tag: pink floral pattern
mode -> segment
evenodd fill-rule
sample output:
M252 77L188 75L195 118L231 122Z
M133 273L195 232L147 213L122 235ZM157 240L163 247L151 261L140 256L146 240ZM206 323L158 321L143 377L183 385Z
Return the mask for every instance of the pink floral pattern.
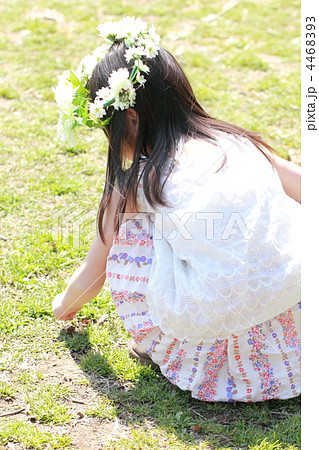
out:
M287 376L287 384L289 383L292 394L292 396L297 396L300 391L300 362L298 367L296 367L295 362L291 363L292 357L283 350L282 343L278 336L278 330L274 330L273 326L273 322L275 323L275 321L272 322L269 321L268 326L272 336L277 346L279 352L281 356L281 362L283 363Z
M180 381L179 374L180 370L182 369L182 365L183 357L185 357L186 353L183 349L179 349L177 353L176 357L168 366L168 367L165 372L165 375L173 385Z
M215 344L210 349L208 353L206 362L204 368L204 378L202 384L198 388L198 397L202 400L210 401L214 401L216 394L217 385L218 381L218 374L221 367L227 357L227 350L228 340L217 340Z
M276 317L280 323L282 327L284 335L285 342L287 346L294 349L297 357L300 362L301 356L301 343L297 331L295 324L293 315L291 309L290 309Z
M145 302L145 295L142 294L138 292L131 292L127 290L123 290L119 291L111 290L111 295L116 308L119 308L119 306L127 303L132 305L137 303L140 302Z
M149 221L147 214L143 219L136 220L132 220L128 221L120 227L119 233L115 234L113 244L123 246L138 246L153 247L153 238L152 234L147 231L143 226L143 221Z
M234 397L238 392L236 388L237 387L234 376L233 377L229 371L228 372L228 376L226 392L228 402L235 402Z
M261 391L262 401L272 399L279 398L279 389L280 383L274 376L274 369L270 366L269 358L266 352L267 348L267 341L266 337L262 332L262 325L258 325L253 327L252 327L248 334L249 335L248 344L252 346L252 351L250 356L254 369L258 372L260 379L261 383L260 387Z
M162 338L164 334L165 333L161 332L157 335L156 339L153 339L151 343L149 350L148 348L148 353L150 354L155 351L156 346L160 343Z
M150 318L149 320L142 322L137 325L132 325L128 330L131 335L135 341L136 343L140 343L150 332L152 332L155 327L153 323Z
M232 335L232 342L233 354L235 358L240 376L245 385L245 397L247 402L252 402L252 387L247 373L244 367L243 363L243 359L240 351L241 349L239 345L239 336L235 335Z
M175 346L179 344L179 341L177 339L173 339L175 340L171 341L165 353L165 355L163 359L163 364L167 364L170 360L171 359L171 355Z
M199 362L199 358L203 347L203 342L200 342L198 346L196 347L196 351L193 360L193 366L190 372L190 375L188 381L187 390L191 390L192 383L194 382L194 378L195 378L198 371Z

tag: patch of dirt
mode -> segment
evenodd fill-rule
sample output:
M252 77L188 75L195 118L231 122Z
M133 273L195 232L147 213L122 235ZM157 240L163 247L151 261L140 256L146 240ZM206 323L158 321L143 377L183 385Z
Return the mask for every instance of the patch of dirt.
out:
M82 420L78 420L67 433L72 437L72 448L79 450L102 450L107 442L108 441L115 438L122 437L128 437L130 433L129 428L123 425L119 419L115 418L111 421L101 420L94 418L83 418Z
M265 62L269 64L270 67L275 68L283 72L287 72L288 67L289 68L289 72L294 70L298 72L298 64L294 62L289 62L285 61L282 57L276 55L266 54L259 54L258 56Z
M16 393L15 398L0 399L0 415L10 420L17 418L32 422L42 431L58 435L65 435L71 437L72 441L71 448L78 450L102 450L108 440L121 436L121 437L130 436L130 429L118 416L111 420L94 418L86 416L85 412L95 404L100 393L107 392L111 386L121 388L121 383L117 380L104 378L98 375L90 376L90 380L71 357L67 355L58 356L49 354L47 359L29 360L18 367L11 373L6 373L5 380L9 382L17 381L17 376L27 370L41 372L44 377L35 383L38 385L59 383L69 388L70 393L65 400L65 404L69 407L74 418L70 423L63 425L46 425L39 422L33 417L24 401L24 394L20 392Z
M17 46L19 46L23 44L23 42L24 38L30 34L31 34L31 31L27 29L25 29L15 32L8 33L7 35L12 43Z
M56 10L47 8L48 9L43 9L33 8L27 15L26 17L30 19L40 19L56 21L58 23L64 23L65 21L64 15L60 12Z

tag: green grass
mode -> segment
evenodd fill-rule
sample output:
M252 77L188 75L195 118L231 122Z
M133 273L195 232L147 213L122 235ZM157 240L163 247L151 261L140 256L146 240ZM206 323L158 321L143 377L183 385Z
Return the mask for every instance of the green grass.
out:
M9 383L2 381L0 381L0 398L14 398L15 396L15 390L13 386Z
M115 312L106 286L96 300L84 307L70 329L54 320L51 313L51 301L64 288L68 279L85 255L95 231L94 221L103 187L107 148L103 134L95 130L83 130L83 139L76 149L67 148L56 140L57 111L51 87L57 84L57 75L67 68L75 68L83 57L100 43L96 26L104 20L130 15L138 15L155 25L162 38L162 44L176 56L186 72L201 103L213 116L262 132L264 138L284 156L298 162L300 158L300 21L299 2L295 0L239 1L226 13L218 15L228 3L221 0L177 0L97 1L71 0L67 2L36 0L13 0L0 3L0 62L2 70L0 80L1 131L0 150L0 279L1 291L0 314L0 414L24 409L17 415L1 417L0 426L0 448L6 448L8 443L17 443L20 448L42 449L51 448L81 448L81 442L87 441L97 448L95 437L101 432L105 449L208 449L295 450L300 448L300 398L247 405L208 404L192 399L188 392L182 392L149 368L142 367L127 357L126 344L129 338ZM84 219L79 234L70 228L80 218ZM101 326L97 320L105 312L109 317Z
M92 407L87 410L86 411L86 415L92 417L96 417L100 419L104 419L111 420L115 417L117 416L118 412L117 408L113 405L111 401L106 399L102 397L100 400L95 403Z
M54 385L43 385L38 387L25 395L25 401L27 405L29 405L31 413L40 421L44 423L51 423L58 424L71 422L72 417L67 406L62 403L61 400L68 395L69 391L65 386Z
M26 423L20 420L15 419L11 421L4 421L3 418L0 422L0 444L17 443L22 444L24 448L39 450L44 449L66 449L70 448L71 439L66 436L60 436L38 430L36 426L29 423ZM10 448L8 447L0 447L3 448Z

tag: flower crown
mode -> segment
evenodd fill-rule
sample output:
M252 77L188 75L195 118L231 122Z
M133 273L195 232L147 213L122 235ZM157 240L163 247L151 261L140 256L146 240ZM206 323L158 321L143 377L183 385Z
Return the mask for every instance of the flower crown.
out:
M149 26L139 18L126 17L116 22L106 22L96 27L105 41L93 53L84 57L75 71L68 70L58 77L59 81L57 87L53 89L59 108L58 134L62 141L67 142L70 146L75 146L77 142L77 137L76 127L85 125L89 127L102 128L110 122L115 110L124 110L134 106L136 97L136 89L144 84L146 80L143 74L149 73L149 67L143 63L143 57L150 58L155 58L158 52L160 37L156 34L154 26ZM104 56L115 41L123 41L126 47L125 56L127 63L133 62L131 72L126 68L120 68L116 71L112 72L107 82L108 86L102 88L96 92L96 98L92 104L91 100L88 85L91 76L96 65ZM106 119L102 120L111 106L113 108Z

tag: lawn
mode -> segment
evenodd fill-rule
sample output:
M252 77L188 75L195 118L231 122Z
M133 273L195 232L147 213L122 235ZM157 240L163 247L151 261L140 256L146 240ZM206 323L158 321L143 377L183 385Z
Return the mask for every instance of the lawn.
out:
M262 133L264 137L281 155L298 163L300 159L300 4L295 0L234 1L190 0L83 1L5 0L0 3L1 49L0 106L1 124L0 157L0 260L1 303L0 309L0 448L7 449L208 449L295 450L300 448L300 399L251 404L208 404L195 400L168 383L161 375L130 360L126 348L129 338L114 310L107 285L96 299L84 308L73 323L55 322L51 312L51 302L55 295L63 290L69 277L84 257L95 232L95 217L103 187L107 147L102 133L97 130L84 130L78 148L72 149L56 140L57 111L51 87L57 84L57 76L68 68L76 68L82 57L95 49L100 43L96 26L106 20L134 14L155 25L162 38L162 44L176 56L189 77L200 101L213 116Z

